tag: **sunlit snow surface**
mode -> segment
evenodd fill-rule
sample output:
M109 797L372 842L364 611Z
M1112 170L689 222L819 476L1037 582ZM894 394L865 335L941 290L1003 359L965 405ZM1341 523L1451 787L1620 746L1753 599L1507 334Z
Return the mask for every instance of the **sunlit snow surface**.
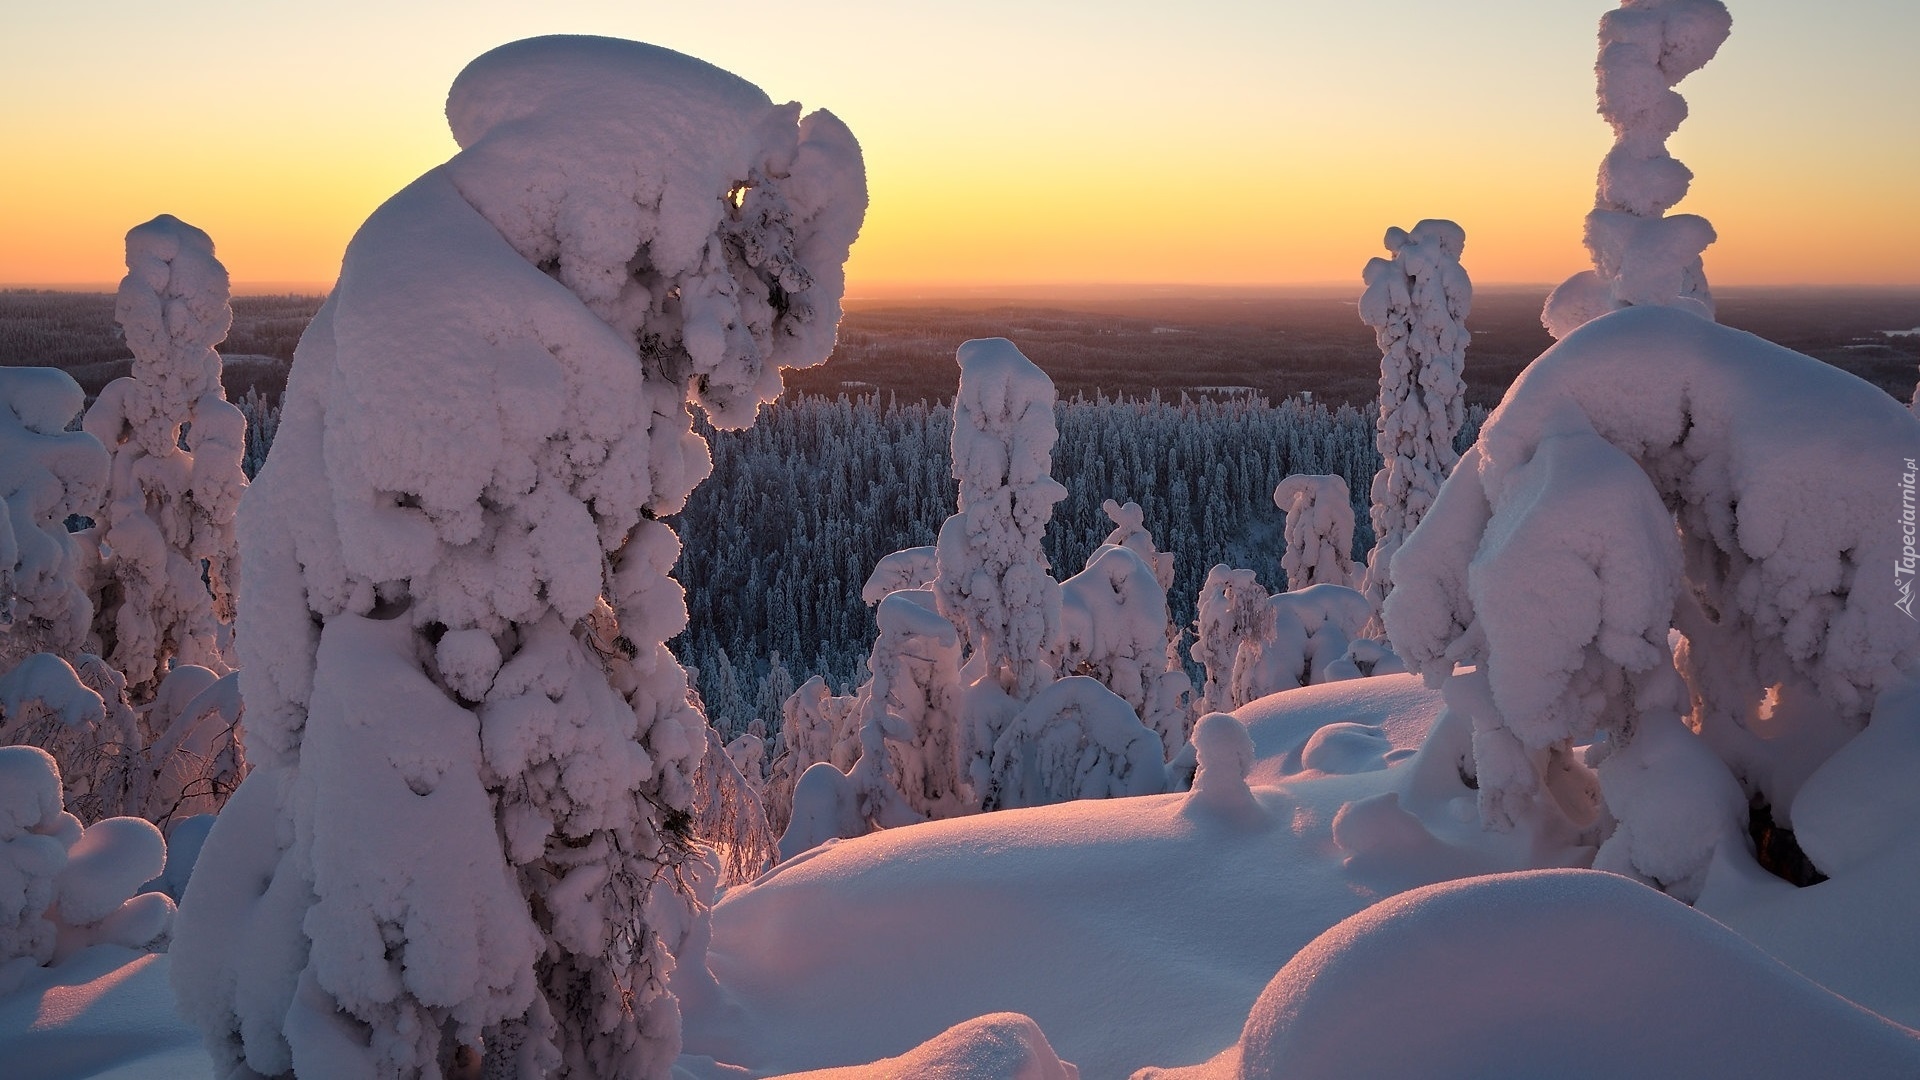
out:
M687 1029L682 1071L694 1077L757 1076L857 1065L834 1080L887 1076L1063 1078L1069 1061L1089 1080L1151 1067L1197 1067L1195 1077L1234 1077L1243 1027L1251 1057L1282 1052L1328 1076L1422 1061L1421 1075L1485 1075L1489 1067L1577 1076L1580 1053L1592 1075L1714 1075L1733 1065L1752 1077L1808 1075L1794 1047L1814 1047L1849 1076L1920 1075L1920 1037L1839 1000L1696 912L1622 878L1555 872L1448 882L1537 864L1520 837L1481 832L1454 760L1466 743L1445 725L1415 754L1443 710L1438 693L1403 675L1307 687L1240 709L1256 751L1249 777L1263 820L1220 813L1181 794L1064 804L912 826L821 847L720 898L708 960L719 990L682 981ZM1920 844L1898 831L1866 831L1835 880L1807 889L1716 873L1700 906L1807 975L1909 1025L1920 1021L1911 974L1920 964L1909 900L1920 887ZM30 1076L208 1076L194 1033L173 1018L160 959L94 949L0 1002L0 1060ZM1880 784L1887 771L1920 768L1920 710L1893 694L1874 721L1878 744L1833 760L1831 782L1807 784L1807 818L1843 826L1847 788L1872 819L1904 812L1913 797Z

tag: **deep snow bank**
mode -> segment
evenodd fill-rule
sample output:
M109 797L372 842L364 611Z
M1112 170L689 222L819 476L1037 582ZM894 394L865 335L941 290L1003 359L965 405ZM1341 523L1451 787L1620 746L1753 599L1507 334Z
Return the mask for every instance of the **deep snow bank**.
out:
M1813 984L1706 916L1623 877L1589 871L1547 870L1437 884L1393 897L1333 927L1296 955L1271 982L1251 1011L1239 1045L1200 1069L1145 1071L1138 1080L1246 1080L1416 1076L1427 1078L1690 1076L1908 1078L1920 1071L1920 1034L1897 1026Z

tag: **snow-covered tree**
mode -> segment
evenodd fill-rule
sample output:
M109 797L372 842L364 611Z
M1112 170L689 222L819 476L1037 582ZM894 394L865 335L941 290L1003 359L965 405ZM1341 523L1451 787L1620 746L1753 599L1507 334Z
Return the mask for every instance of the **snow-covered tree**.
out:
M816 675L796 689L782 704L782 719L764 798L768 820L776 835L784 834L789 824L795 789L800 777L814 764L827 762L843 770L851 767L855 756L848 752L843 760L837 757L836 749L846 746L857 748L858 699L856 695L839 696L832 694L823 677Z
M1469 337L1465 322L1471 305L1472 284L1459 262L1465 243L1464 231L1451 221L1427 219L1409 231L1389 228L1384 241L1393 258L1370 260L1363 273L1366 286L1359 304L1361 319L1373 328L1382 356L1377 443L1382 462L1370 488L1370 517L1375 539L1367 561L1364 590L1376 614L1395 583L1390 563L1407 535L1417 526L1458 457L1452 444L1464 421L1465 389L1461 372Z
M1027 701L1054 677L1045 659L1055 651L1060 632L1059 585L1051 578L1041 542L1054 505L1066 491L1051 475L1051 453L1057 434L1054 413L1055 392L1051 380L1009 341L997 338L965 341L956 352L961 372L953 413L952 472L958 483L958 510L942 525L937 545L938 572L934 585L940 612L961 630L969 656L964 676L969 685L996 687L1017 702Z
M1365 597L1354 589L1335 584L1322 584L1272 595L1266 602L1272 614L1267 630L1243 643L1234 672L1232 703L1234 708L1265 695L1331 680L1328 667L1342 658L1361 635L1372 610Z
M1134 549L1110 543L1097 549L1084 570L1061 584L1063 643L1059 671L1092 677L1127 702L1141 721L1161 736L1166 758L1172 759L1188 739L1192 716L1187 704L1193 687L1173 648L1165 595L1152 566Z
M49 652L70 660L83 650L94 611L82 578L86 555L83 545L65 528L68 517L97 515L107 487L109 459L98 439L88 433L65 430L84 406L84 393L70 375L52 368L0 367L0 506L4 506L6 525L0 528L0 652L0 674L31 654Z
M679 1048L678 1007L665 982L675 945L695 930L695 902L677 873L690 857L694 773L709 744L682 669L663 644L685 625L683 593L668 575L680 545L666 523L710 467L705 443L690 430L689 401L720 425L745 425L779 390L778 366L821 363L831 350L847 254L866 207L860 151L843 124L824 111L804 118L733 75L665 49L612 39L557 37L511 43L474 60L453 84L446 111L461 151L383 204L349 244L338 284L297 350L274 452L241 507L241 676L256 767L213 827L186 895L171 969L183 1011L203 1028L219 1069L274 1073L425 1075L473 1058L494 1075L665 1076Z
M1144 525L1144 511L1137 502L1130 501L1123 505L1111 498L1102 502L1102 512L1114 523L1114 529L1102 540L1103 545L1118 545L1129 549L1141 558L1150 568L1163 593L1172 589L1176 572L1176 558L1173 552L1163 552L1158 549L1151 534Z
M1268 593L1257 581L1255 571L1216 565L1210 569L1197 602L1196 636L1190 654L1205 672L1205 681L1195 710L1201 713L1230 710L1245 702L1235 701L1236 671L1243 649L1257 650L1260 644L1271 639L1274 631L1274 610L1268 602Z
M1513 388L1396 562L1402 578L1385 611L1397 650L1432 682L1477 680L1486 686L1473 710L1473 748L1483 819L1493 826L1580 827L1597 817L1569 748L1594 736L1599 786L1619 829L1601 850L1600 864L1634 873L1684 897L1696 893L1716 850L1744 854L1744 794L1788 829L1800 783L1863 726L1878 697L1920 663L1920 626L1900 604L1917 571L1911 532L1901 533L1897 507L1920 472L1920 421L1877 388L1817 361L1667 306L1619 310L1580 328L1536 360Z
M926 818L955 817L978 809L979 802L967 784L966 737L960 718L960 645L954 626L939 614L932 589L904 589L892 591L877 605L875 617L879 632L870 655L871 682L862 689L860 725L863 756L872 740L864 729L892 718L904 725L904 731L888 743L889 760L869 763L869 767L884 767L891 783L915 813Z
M225 338L232 322L228 275L206 233L167 214L132 229L126 237L127 275L120 285L114 313L133 356L132 374L109 383L88 410L83 425L112 455L110 483L97 533L99 560L93 590L103 598L94 623L103 656L126 675L133 700L145 704L174 661L225 672L229 667L224 638L234 618L234 515L244 487L245 415L225 399L216 344Z
M1666 141L1689 115L1685 99L1672 88L1706 64L1730 34L1731 17L1722 0L1622 0L1621 6L1601 17L1597 69L1599 111L1613 129L1616 140L1599 168L1595 206L1585 220L1585 241L1595 268L1575 275L1553 291L1544 306L1542 322L1556 339L1605 312L1632 305L1678 305L1711 319L1714 307L1703 268L1702 253L1717 238L1708 220L1694 214L1666 215L1687 193L1693 174L1667 151Z
M1092 678L1071 676L1055 681L1023 705L997 737L991 756L975 774L987 810L1046 805L1072 800L1161 793L1166 787L1166 769L1160 736L1143 725L1128 704Z
M1351 555L1355 519L1349 490L1342 476L1296 474L1286 478L1274 489L1274 503L1285 513L1283 567L1287 590L1298 590L1324 583L1345 586L1354 584L1354 570Z

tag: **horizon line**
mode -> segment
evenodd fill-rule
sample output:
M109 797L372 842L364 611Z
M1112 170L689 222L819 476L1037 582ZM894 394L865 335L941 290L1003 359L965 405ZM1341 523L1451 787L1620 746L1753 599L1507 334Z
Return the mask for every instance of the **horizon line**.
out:
M918 282L870 283L847 289L842 298L847 301L958 298L987 298L1007 294L1082 293L1104 291L1119 293L1222 294L1350 293L1356 296L1365 288L1361 281L1319 281L1281 282L1123 282L1101 281L992 282ZM1862 290L1895 291L1920 290L1920 280L1912 281L1874 281L1735 283L1713 286L1717 293L1771 290ZM231 296L324 296L330 293L336 281L262 279L233 281ZM0 292L20 293L37 292L88 294L112 294L118 290L119 279L106 281L0 282ZM1546 281L1494 280L1474 283L1474 289L1550 291L1559 283Z

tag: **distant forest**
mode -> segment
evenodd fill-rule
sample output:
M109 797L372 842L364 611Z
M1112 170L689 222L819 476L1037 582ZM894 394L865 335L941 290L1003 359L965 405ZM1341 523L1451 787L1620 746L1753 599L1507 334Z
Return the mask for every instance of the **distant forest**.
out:
M953 350L968 337L1007 336L1054 378L1062 399L1103 393L1111 397L1257 391L1274 401L1300 395L1333 405L1363 405L1376 397L1378 353L1355 308L1356 286L1352 296L1231 290L1191 295L1135 289L1077 289L1072 294L850 301L836 350L826 365L785 376L791 392L949 402L958 380ZM1920 335L1891 336L1886 332L1920 328L1920 288L1836 288L1828 289L1721 289L1718 319L1843 368L1908 401L1920 360ZM0 290L0 365L46 365L67 368L91 392L126 370L111 294ZM1470 402L1491 407L1526 364L1552 343L1539 323L1543 287L1482 287L1475 292L1466 375ZM242 296L234 298L235 325L221 352L237 359L226 378L230 398L252 387L275 398L298 338L324 298L313 296Z
M675 522L686 548L675 575L688 589L690 627L673 647L692 666L714 722L730 736L758 717L777 727L780 700L812 674L847 692L861 680L874 628L858 593L880 555L929 542L955 504L948 449L957 344L974 336L1008 336L1054 378L1061 401L1054 473L1069 489L1046 539L1056 579L1077 573L1109 528L1102 500L1138 501L1158 545L1179 557L1169 605L1178 625L1190 625L1199 584L1215 562L1256 570L1268 588L1285 587L1278 566L1283 518L1270 499L1275 484L1291 473L1336 473L1347 478L1356 509L1356 556L1372 546L1364 500L1379 460L1372 444L1378 353L1350 298L1229 294L1196 297L1080 294L1063 300L973 298L906 305L857 302L846 315L834 357L819 369L787 373L788 398L745 432L702 431L710 439L716 468ZM1920 358L1920 336L1887 332L1920 327L1920 290L1728 290L1720 299L1720 319L1854 372L1904 401L1911 395ZM92 393L129 368L108 294L0 290L0 364L63 366ZM250 414L249 466L265 455L294 345L323 298L308 296L235 297L235 325L225 345L227 390ZM1472 411L1462 447L1520 370L1551 343L1538 323L1541 290L1483 289L1476 294L1466 372Z

